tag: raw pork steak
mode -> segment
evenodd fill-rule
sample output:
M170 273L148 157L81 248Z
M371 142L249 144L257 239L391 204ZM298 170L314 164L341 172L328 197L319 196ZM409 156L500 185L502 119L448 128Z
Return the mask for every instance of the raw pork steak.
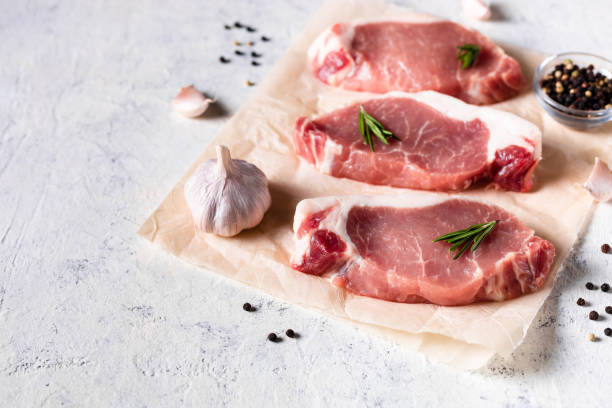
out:
M477 301L510 299L539 289L545 281L553 261L555 250L551 243L534 235L534 231L524 225L515 217L497 206L477 201L414 192L403 196L353 196L306 199L298 204L294 220L294 228L297 245L291 260L292 267L301 272L326 277L334 284L356 294L390 301L410 303L428 302L440 305L466 305ZM471 225L492 220L501 220L475 252L468 251L455 261L447 243L434 243L433 239L443 234L466 228Z
M406 91L434 90L454 96L472 104L488 104L504 100L518 93L527 84L517 60L506 55L502 49L480 33L448 21L439 21L424 23L393 22L388 21L354 25L341 23L335 24L321 34L310 47L308 54L313 73L320 80L329 85L342 87L348 90L382 93L395 90ZM463 70L457 58L457 47L466 43L480 45L481 49L474 66Z
M510 113L467 104L455 98L431 91L412 94L393 92L365 102L336 110L313 119L299 118L295 125L293 140L295 152L322 172L337 177L348 178L373 184L420 189L445 191L466 189L476 179L490 179L499 187L513 191L529 191L532 186L532 173L541 156L541 133L535 125ZM358 116L360 105L402 141L390 139L387 146L374 138L375 152L364 143L359 129Z

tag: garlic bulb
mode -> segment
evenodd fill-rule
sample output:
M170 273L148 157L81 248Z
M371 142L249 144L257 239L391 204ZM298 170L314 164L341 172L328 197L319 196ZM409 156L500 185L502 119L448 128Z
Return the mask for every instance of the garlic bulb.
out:
M267 179L264 173L254 165L242 160L231 160L229 149L225 146L216 146L217 159L211 159L206 161L199 166L185 184L184 193L192 214L196 228L205 232L211 232L224 237L234 236L244 229L252 228L260 223L271 202Z
M181 89L181 90L173 100L173 106L175 111L187 117L193 118L202 115L206 110L211 102L214 102L214 100L207 98L192 85L188 86Z

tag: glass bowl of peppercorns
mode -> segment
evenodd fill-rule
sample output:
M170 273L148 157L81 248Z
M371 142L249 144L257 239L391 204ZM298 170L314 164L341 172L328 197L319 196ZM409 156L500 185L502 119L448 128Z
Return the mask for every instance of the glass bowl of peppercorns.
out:
M586 129L596 127L612 120L612 62L604 58L592 54L574 52L554 55L545 59L537 68L534 78L534 90L536 98L540 104L554 119L563 124L578 129Z

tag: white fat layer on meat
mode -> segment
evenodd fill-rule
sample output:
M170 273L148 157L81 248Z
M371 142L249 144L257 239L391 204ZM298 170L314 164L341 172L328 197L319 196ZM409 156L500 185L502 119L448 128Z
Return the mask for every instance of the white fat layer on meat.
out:
M612 173L605 162L596 157L594 167L587 180L584 187L596 200L603 202L612 200Z
M381 207L402 208L419 208L438 204L447 200L456 199L477 202L489 205L494 205L485 200L470 198L465 198L464 196L441 193L408 190L394 195L358 195L336 196L320 197L302 200L297 204L293 224L294 232L297 232L298 229L305 217L322 210L336 205L341 210L337 215L347 216L350 209L356 206ZM342 217L336 223L343 222ZM329 230L337 231L336 227Z
M449 21L438 17L425 14L414 14L409 18L402 16L392 15L379 17L368 19L363 18L354 20L352 22L353 27L360 25L378 23L398 22L399 23L429 23L441 21Z
M314 65L318 66L323 64L328 54L343 49L350 57L350 50L352 41L354 34L354 26L350 24L340 23L339 28L340 34L333 33L331 26L321 33L314 41L309 48L307 52L308 59L311 67ZM337 84L354 69L354 64L349 64L346 68L329 77L328 80L332 85Z
M488 159L491 163L495 157L495 152L511 145L521 146L531 153L536 160L540 160L542 151L541 142L542 137L539 128L530 122L514 114L491 108L471 105L451 96L432 91L424 91L412 94L402 93L435 109L446 116L457 120L468 121L479 119L485 123L490 132L488 147Z
M320 172L327 174L331 174L332 166L336 158L342 154L343 146L328 139L327 140L324 147L324 151L323 158L319 161L318 159L318 168Z
M380 99L392 97L411 98L427 105L450 118L462 121L469 121L478 119L485 123L490 133L488 148L488 162L492 162L495 158L496 151L514 145L524 148L532 154L535 160L541 160L542 144L542 137L540 129L530 122L514 114L492 108L468 104L457 98L434 91L424 91L413 93L394 91L383 94L348 92L335 92L327 93L320 97L319 102L320 112L327 112L359 102L363 102L374 99ZM324 161L333 159L326 156ZM326 144L330 143L329 138Z
M373 19L361 19L355 20L350 23L336 23L340 25L340 34L333 33L332 28L335 24L329 27L319 34L308 49L307 54L309 61L321 64L324 60L328 53L342 49L350 51L355 27L359 25L377 23L392 22L415 23L425 23L429 22L442 21L440 18L423 14L416 14L411 18L399 17L395 16L381 17Z

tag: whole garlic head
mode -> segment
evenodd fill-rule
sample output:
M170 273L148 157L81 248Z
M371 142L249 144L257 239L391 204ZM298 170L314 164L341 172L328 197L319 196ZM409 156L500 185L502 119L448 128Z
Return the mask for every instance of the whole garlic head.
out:
M245 161L231 159L229 149L225 146L216 146L217 159L210 159L201 164L187 181L184 190L185 196L197 229L226 237L234 236L244 229L252 228L260 223L271 202L267 179L264 173L254 165Z

